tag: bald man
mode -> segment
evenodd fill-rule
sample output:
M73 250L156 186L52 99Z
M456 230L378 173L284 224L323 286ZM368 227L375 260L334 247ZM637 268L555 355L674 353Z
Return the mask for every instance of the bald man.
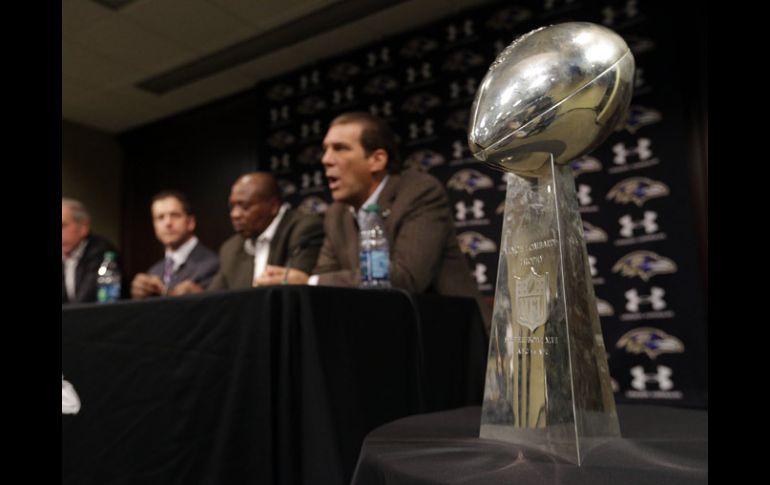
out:
M267 265L287 266L308 272L314 267L323 238L323 221L318 215L306 215L291 209L288 203L283 203L278 183L271 174L264 172L252 172L239 177L232 187L229 201L231 222L236 233L222 244L220 251L220 268L207 290L237 289L255 287L254 280L263 273Z

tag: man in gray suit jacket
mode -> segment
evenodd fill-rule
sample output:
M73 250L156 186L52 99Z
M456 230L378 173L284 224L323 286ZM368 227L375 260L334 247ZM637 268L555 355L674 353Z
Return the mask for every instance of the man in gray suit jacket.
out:
M133 298L143 298L162 295L180 295L200 292L208 286L219 267L218 256L200 243L194 233L196 221L186 196L179 191L162 191L153 197L151 211L156 238L165 246L165 258L157 262L145 273L138 273L132 282L131 293Z
M220 269L211 284L209 290L249 288L255 285L255 277L261 275L267 265L287 266L305 272L310 271L315 264L323 237L323 220L315 215L306 215L291 209L288 204L283 204L279 187L274 177L267 172L254 172L242 176L232 186L230 198L230 217L236 234L223 243L220 250ZM283 283L281 278L267 284Z
M288 282L338 286L357 286L359 279L359 243L357 215L363 208L375 202L380 206L387 236L390 243L390 273L392 286L416 293L433 293L476 298L488 328L491 317L491 309L481 296L458 245L448 198L440 182L432 176L413 170L400 173L400 160L393 133L384 121L367 113L344 113L333 120L323 142L324 154L322 159L334 203L326 212L324 224L326 236L312 276L293 269L289 271ZM264 277L257 281L267 284L285 272L284 268L269 267Z

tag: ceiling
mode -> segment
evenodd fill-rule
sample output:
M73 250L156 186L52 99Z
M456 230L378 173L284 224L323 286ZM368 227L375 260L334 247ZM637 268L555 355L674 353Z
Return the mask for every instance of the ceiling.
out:
M312 62L351 50L457 13L490 0L81 0L62 0L62 118L114 135L253 87L258 81L276 76ZM103 6L110 2L124 5L118 8Z

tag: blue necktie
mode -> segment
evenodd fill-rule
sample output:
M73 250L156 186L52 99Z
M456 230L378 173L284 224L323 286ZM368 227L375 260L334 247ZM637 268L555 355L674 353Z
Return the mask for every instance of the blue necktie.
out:
M166 257L164 264L164 270L163 281L167 288L169 286L173 274L174 262L171 257Z

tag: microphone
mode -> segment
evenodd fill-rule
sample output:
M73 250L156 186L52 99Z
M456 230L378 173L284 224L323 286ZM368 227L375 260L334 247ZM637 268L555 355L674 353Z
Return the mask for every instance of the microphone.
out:
M305 237L292 249L286 262L286 267L281 284L288 284L288 277L291 264L296 256L298 256L300 252L309 247L318 245L320 246L323 242L324 236L324 232L315 232Z

